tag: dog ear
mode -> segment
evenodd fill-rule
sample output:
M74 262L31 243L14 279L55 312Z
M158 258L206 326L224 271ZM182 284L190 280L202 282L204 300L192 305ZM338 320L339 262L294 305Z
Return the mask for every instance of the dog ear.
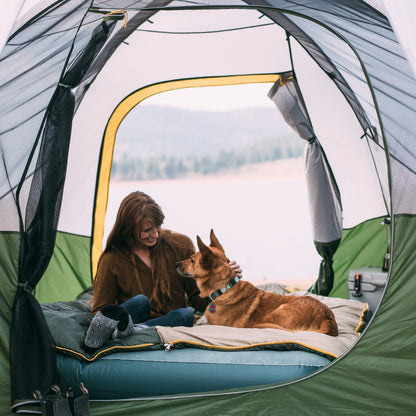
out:
M198 235L197 237L197 242L199 250L201 254L201 263L204 268L208 270L212 268L215 257L215 256L208 246L205 245L202 241Z
M203 256L207 254L212 252L211 251L210 252L209 247L204 244L199 236L197 236L197 243L199 250Z
M214 231L215 230L211 229L210 236L210 245L211 247L215 247L223 251L225 251L224 250L222 246L219 242L217 238L214 233Z

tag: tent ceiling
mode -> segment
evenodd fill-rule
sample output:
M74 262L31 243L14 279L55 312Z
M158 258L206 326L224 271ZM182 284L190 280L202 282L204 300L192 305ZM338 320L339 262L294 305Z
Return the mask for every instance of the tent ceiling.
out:
M91 230L91 218L81 214L87 204L92 207L95 185L94 169L96 165L105 125L119 102L136 90L145 86L169 80L195 77L257 73L282 72L292 69L285 31L276 25L269 25L270 20L255 10L172 10L159 12L137 30L116 50L95 80L82 101L74 119L68 175L72 180L66 183L63 208L59 227L64 230L84 234ZM367 218L385 214L385 208L380 190L369 157L365 142L358 139L363 133L350 109L333 84L296 42L293 42L295 68L320 140L328 151L329 159L336 158L341 151L355 159L362 168L355 173L348 162L336 163L335 172L339 180L345 211L345 225L351 226ZM339 51L340 60L350 61L356 59L349 49L330 35L331 42L325 47ZM89 155L90 161L81 167L78 162L80 153ZM371 95L365 83L361 93L366 99ZM364 176L367 187L350 186L356 183L362 183ZM354 206L357 199L364 201L359 210ZM89 186L85 187L85 178L91 178ZM246 28L238 30L222 31L222 29ZM74 228L74 216L80 220ZM80 193L80 183L84 184ZM387 183L386 175L383 180Z
M283 30L276 26L269 26L270 20L261 13L277 16L270 6L287 10L283 19L289 19L315 39L316 44L331 58L344 78L351 84L370 122L380 134L383 127L393 155L411 166L416 154L409 145L404 153L401 142L411 143L412 128L397 122L399 114L408 114L414 104L414 94L406 91L409 86L414 89L399 52L385 53L397 49L397 43L383 17L358 2L315 0L313 9L302 2L288 2L283 0L247 2L201 2L197 5L183 2L155 1L142 2L94 1L94 7L112 10L124 8L128 9L130 22L140 15L144 15L143 24L112 54L103 69L90 77L88 83L97 77L90 86L86 84L76 92L78 98L83 97L84 87L90 87L79 107L74 120L68 176L75 178L66 182L63 208L60 225L61 229L87 235L91 229L90 219L75 224L69 219L82 210L88 211L93 205L92 197L95 187L94 174L106 122L117 104L134 90L156 82L198 76L279 72L291 69ZM64 2L45 19L45 26L31 25L30 30L17 32L3 54L8 57L6 84L20 83L21 94L8 95L7 91L2 97L8 103L5 121L11 126L2 136L4 149L14 145L18 139L23 141L18 148L23 156L15 155L5 162L7 179L0 181L5 193L19 181L26 156L34 143L26 139L25 131L36 131L77 29L77 25L91 3L85 0L75 0L70 2ZM365 142L357 139L362 134L353 116L329 127L330 121L337 119L332 110L342 105L334 102L326 107L329 97L322 103L322 90L328 97L331 86L322 88L318 94L311 88L317 83L308 74L317 73L316 66L303 52L295 52L300 58L293 61L315 128L331 159L344 147L356 157ZM88 13L78 34L71 60L87 42L92 29L104 15L97 13ZM378 185L375 191L362 192L369 212L362 217L378 215L385 208ZM411 179L401 174L394 185L398 212L414 211L402 188ZM346 212L351 198L341 182L359 181L351 178L351 169L346 166L337 174ZM383 157L372 155L381 164L378 171L386 197L388 182ZM33 66L30 73L18 73L28 53L32 55ZM383 75L381 71L392 71L393 86L379 81ZM84 168L80 168L76 160L80 153L91 155ZM22 52L10 45L20 45L22 51L29 39L35 39L30 50ZM374 99L380 107L383 124L379 126ZM114 33L122 34L124 21L120 20ZM355 52L341 42L338 38L344 38L355 48ZM346 214L346 224L353 223L362 218L348 218L349 210ZM389 163L396 169L407 170L393 160ZM373 179L369 180L370 190L378 180L373 171ZM157 12L155 7L170 5L164 12ZM75 188L80 199L67 196L72 194ZM10 79L10 65L17 70ZM260 13L254 8L259 5L264 6ZM135 12L150 6L150 11ZM40 5L55 3L45 0ZM40 80L31 86L33 78ZM367 87L370 80L373 91ZM78 183L85 185L81 190ZM22 197L21 206L26 204ZM67 18L59 21L64 14ZM224 9L228 4L232 9ZM49 54L55 58L47 59Z

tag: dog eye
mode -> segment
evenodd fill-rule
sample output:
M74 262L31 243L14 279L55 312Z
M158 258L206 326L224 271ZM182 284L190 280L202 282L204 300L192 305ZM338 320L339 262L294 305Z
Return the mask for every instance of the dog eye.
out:
M192 259L190 259L192 264L194 264L194 259L190 258Z

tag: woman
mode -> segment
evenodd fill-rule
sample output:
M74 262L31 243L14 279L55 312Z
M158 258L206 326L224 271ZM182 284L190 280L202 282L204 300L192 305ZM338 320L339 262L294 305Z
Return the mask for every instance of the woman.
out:
M96 314L90 325L85 342L87 346L98 348L97 344L102 344L110 336L125 336L134 331L133 324L138 324L142 327L159 325L164 326L192 326L194 322L193 309L188 307L188 303L197 311L203 312L209 301L200 297L198 289L193 279L180 276L175 269L176 262L190 257L196 251L190 238L182 234L172 232L161 228L165 216L158 204L147 194L137 191L128 195L121 203L114 226L108 238L106 247L100 259L96 276L94 280L94 294L92 312ZM234 262L229 263L237 274L241 276L241 268Z

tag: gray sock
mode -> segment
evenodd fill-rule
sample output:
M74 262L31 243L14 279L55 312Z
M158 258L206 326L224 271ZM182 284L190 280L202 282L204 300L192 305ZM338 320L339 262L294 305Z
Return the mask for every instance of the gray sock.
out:
M121 338L123 338L133 333L134 331L134 325L131 317L125 310L125 313L120 321L117 326L112 335L112 339Z
M128 317L124 316L128 313L120 306L118 305L106 305L94 316L87 331L84 343L89 348L97 349L101 347L111 336L122 320L123 322L127 321L127 325L123 324L126 327L123 329L127 329L129 321Z

